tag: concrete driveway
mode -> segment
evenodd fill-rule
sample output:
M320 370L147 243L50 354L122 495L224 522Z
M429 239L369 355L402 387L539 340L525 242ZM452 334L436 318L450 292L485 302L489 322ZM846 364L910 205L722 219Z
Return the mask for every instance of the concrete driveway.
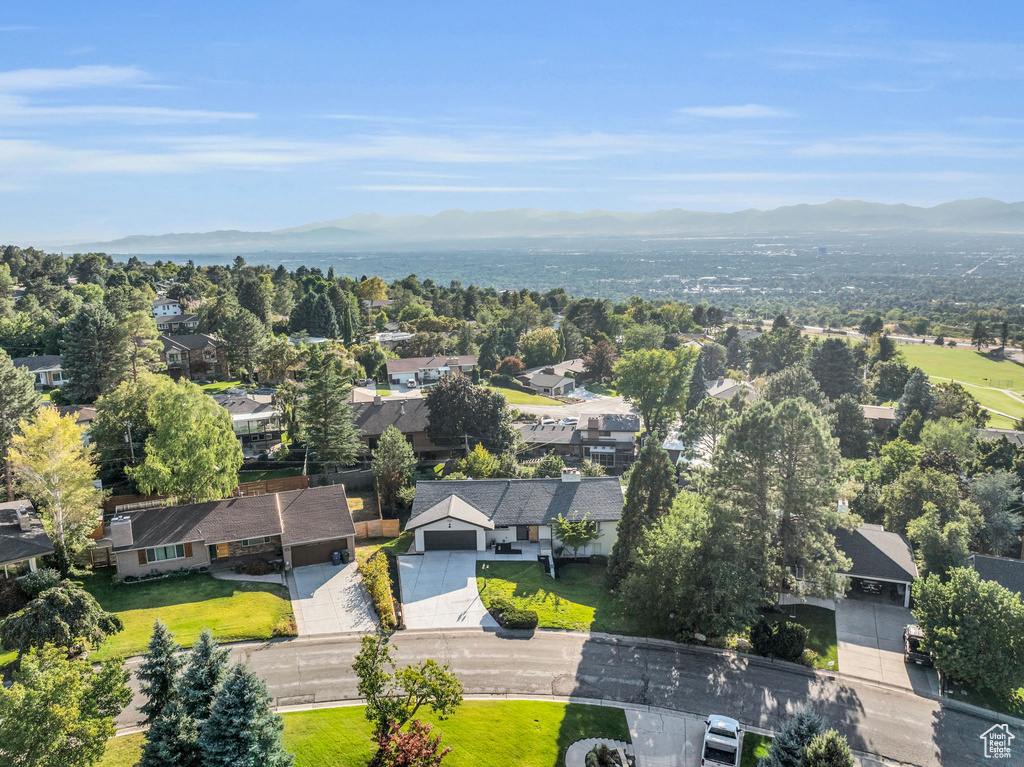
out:
M497 623L487 611L480 598L476 582L477 552L459 552L429 551L419 555L402 556L398 558L406 627L410 629L441 628L453 628L474 626L497 627Z
M938 694L938 677L934 669L904 663L903 630L906 625L914 622L910 610L900 606L865 600L847 598L839 601L836 607L836 620L839 668L842 673L909 689L921 694Z
M354 562L344 566L335 567L329 564L319 564L295 568L289 573L288 584L299 636L333 634L347 632L372 632L377 627L378 621L368 596L357 574L357 567Z

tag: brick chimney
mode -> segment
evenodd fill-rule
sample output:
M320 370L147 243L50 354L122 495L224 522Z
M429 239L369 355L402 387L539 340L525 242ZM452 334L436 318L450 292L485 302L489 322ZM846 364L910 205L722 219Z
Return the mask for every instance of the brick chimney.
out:
M123 515L112 517L110 525L110 536L113 548L129 547L133 545L134 541L132 527L132 521L130 515Z
M554 375L555 373L555 368L552 366L548 366L543 369L543 373L545 374Z

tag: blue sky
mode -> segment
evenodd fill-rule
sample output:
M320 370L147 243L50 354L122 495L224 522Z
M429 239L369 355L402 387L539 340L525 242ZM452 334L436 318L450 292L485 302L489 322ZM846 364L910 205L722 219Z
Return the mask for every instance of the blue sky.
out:
M362 2L40 2L0 10L0 241L27 244L223 228L272 229L363 212L432 213L451 208L660 209L733 210L849 198L929 204L973 196L1024 199L1024 42L1024 5L1018 2L784 3L720 2Z

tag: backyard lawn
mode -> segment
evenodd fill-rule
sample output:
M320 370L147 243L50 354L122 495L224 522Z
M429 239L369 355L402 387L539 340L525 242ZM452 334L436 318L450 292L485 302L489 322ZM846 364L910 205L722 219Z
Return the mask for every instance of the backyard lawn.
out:
M510 404L517 405L545 405L554 406L562 404L556 400L546 397L534 394L492 385L492 388L504 395L506 399Z
M273 626L281 619L291 614L291 604L285 588L268 584L226 581L199 574L153 581L115 585L112 581L113 569L100 571L83 578L84 587L98 600L103 608L118 615L124 624L124 630L107 639L98 649L90 654L90 660L99 661L117 655L128 657L145 651L155 619L159 618L175 633L177 642L189 647L206 627L222 642L271 638Z
M590 384L586 384L584 388L589 392L600 395L612 397L619 396L613 383L591 383Z
M377 383L375 394L383 396L388 396L392 394L392 391L390 385L385 383L386 384Z
M203 385L200 388L206 393L211 395L224 393L229 388L238 387L242 386L242 382L239 379L234 381L229 381L215 382Z
M380 517L377 506L377 501L373 489L365 490L347 491L346 494L350 511L355 522L380 519Z
M394 538L368 538L358 543L356 547L356 559L360 562L364 561L378 551L382 549L385 553L397 556L406 553L412 544L414 537L414 531L407 531Z
M815 667L833 671L838 671L838 659L835 611L811 605L790 605L782 607L783 613L777 616L777 620L785 620L802 624L808 631L806 647L819 655ZM795 614L796 618L790 617Z
M435 732L442 734L442 744L453 749L443 762L448 767L562 767L566 748L577 740L593 736L630 742L625 715L621 709L573 704L524 701L467 701L448 719L439 722L426 711L421 718L436 725ZM362 767L373 753L369 725L365 720L362 707L342 707L284 714L284 747L295 754L295 767ZM139 758L143 736L138 734L113 739L98 767L130 767Z
M539 619L539 627L596 631L631 636L642 636L646 635L616 600L605 584L603 567L580 564L567 565L561 568L557 580L544 574L537 562L477 562L477 582L483 602L488 606L494 597L511 598L518 606L536 611Z

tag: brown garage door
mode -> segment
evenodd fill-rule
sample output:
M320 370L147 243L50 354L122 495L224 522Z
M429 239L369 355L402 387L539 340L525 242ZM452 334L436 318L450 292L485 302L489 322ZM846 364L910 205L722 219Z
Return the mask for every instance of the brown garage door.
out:
M314 564L331 562L331 552L346 549L348 544L347 537L320 542L300 545L292 547L292 567L299 567Z
M424 547L426 551L447 550L477 550L477 533L473 530L466 531L424 531Z

